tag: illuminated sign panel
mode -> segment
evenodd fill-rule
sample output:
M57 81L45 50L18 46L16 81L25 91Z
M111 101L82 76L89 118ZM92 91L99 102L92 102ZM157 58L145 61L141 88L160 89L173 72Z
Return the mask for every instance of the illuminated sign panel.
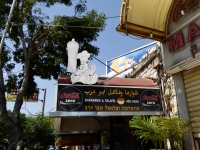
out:
M152 88L128 87L105 86L98 86L92 85L94 86L82 85L68 85L64 84L66 85L58 85L57 98L57 111L110 111L119 111L128 112L133 111L137 112L144 111L162 111L162 105L160 95L160 90L157 88Z
M115 75L120 72L126 70L126 71L118 75L118 77L123 77L132 71L132 69L125 70L133 65L139 63L139 61L149 49L156 46L156 43L154 42L149 44L134 50L133 50L130 52L114 58L110 60L109 59L106 63L108 67L106 67L106 71L107 77L111 77L111 76Z

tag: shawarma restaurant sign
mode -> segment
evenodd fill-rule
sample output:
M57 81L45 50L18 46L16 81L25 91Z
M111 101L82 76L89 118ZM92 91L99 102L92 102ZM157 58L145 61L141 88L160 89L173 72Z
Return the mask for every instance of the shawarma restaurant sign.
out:
M131 111L162 111L162 106L160 97L160 93L159 89L131 88L126 87L104 86L98 86L92 85L94 86L82 85L58 85L57 102L57 111L126 111L124 112Z
M144 88L140 88L114 86L92 85L90 84L95 84L97 82L98 76L95 72L96 70L96 65L88 66L88 61L90 54L85 50L78 54L79 45L73 38L72 41L68 42L67 46L68 54L68 62L67 73L71 74L71 78L72 84L58 84L57 91L57 111L68 111L72 112L76 111L85 111L89 112L94 111L123 111L128 112L137 111L135 112L144 111L162 111L162 108L160 96L160 90L157 88L150 88L152 89ZM77 69L77 59L80 59L80 65L79 69ZM83 83L83 85L75 84L73 83Z

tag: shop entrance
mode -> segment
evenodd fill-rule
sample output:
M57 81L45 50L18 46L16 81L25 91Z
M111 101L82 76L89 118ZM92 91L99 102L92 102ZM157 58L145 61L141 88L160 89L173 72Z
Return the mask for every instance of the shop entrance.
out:
M73 120L73 123L77 123L79 120L79 125L80 126L76 125L76 129L68 133L64 134L60 134L60 141L59 143L57 139L57 142L59 149L70 150L145 150L154 149L153 145L150 141L146 143L140 140L135 136L133 136L132 132L135 132L130 128L129 127L129 120L133 117L127 116L114 116L110 117L98 117L100 118L92 117L86 117L84 118L85 122L80 122L81 118L77 117L77 121ZM93 121L87 121L92 119L97 122L100 126L99 130L94 131L90 130L83 130L83 127L95 126L96 125L91 122ZM64 118L69 120L68 121L63 121L63 123L65 122L64 126L69 128L65 129L66 130L70 131L70 126L67 126L67 122L69 122L70 118ZM82 129L78 131L79 127L80 128ZM73 127L75 128L75 124ZM64 130L63 126L62 129ZM70 122L72 122L71 119Z
M60 147L59 147L60 149L69 150L100 150L100 133L87 133L85 134L67 134L61 135L62 141L62 143Z

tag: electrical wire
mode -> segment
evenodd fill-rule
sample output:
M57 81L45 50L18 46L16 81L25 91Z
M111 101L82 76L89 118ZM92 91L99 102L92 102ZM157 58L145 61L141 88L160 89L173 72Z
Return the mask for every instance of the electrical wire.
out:
M129 37L135 40L139 40L146 39L142 37L140 38L135 38L129 35L126 35Z
M26 101L22 102L25 104L25 107L20 109L24 109L30 114L28 115L34 116L38 116L33 114L28 110L28 108L26 106ZM54 106L53 108L49 110L49 111L44 114L44 117L46 115L54 109Z
M116 71L104 63L102 61L93 56L92 56L94 58L105 66L108 67L114 71L118 74L119 72ZM150 46L152 46L154 43L145 47L145 48L151 47ZM136 50L133 53L144 49L138 49L138 50ZM143 61L146 61L146 59L143 60L142 62L141 62L135 65L137 65L143 62ZM148 58L148 57L147 57ZM148 60L148 59L147 59ZM134 66L133 67L134 67Z
M53 108L49 110L49 111L44 114L45 115L52 111L54 108L53 106Z
M117 29L115 28L108 28L102 27L88 26L74 26L66 25L62 25L56 24L58 25L48 24L49 25L45 24L38 24L24 23L20 23L22 24L19 23L17 24L13 24L12 26L27 25L33 25L42 26L57 27L62 27L73 28L77 28L92 29L102 29L106 30L111 29Z
M38 116L33 114L27 109L27 108L25 108L30 115L33 116Z
M31 25L42 26L40 25L45 26L51 26L56 27L54 26L66 27L73 28L71 27L76 28L101 28L103 27L97 27L83 26L74 26L62 25L56 24L58 25L52 24L48 24L34 23L24 23L20 22L22 23L18 22L8 22L11 24L11 28L13 26L28 25ZM74 21L67 21L67 23L74 22L82 22L91 21L89 20L76 20ZM106 17L105 19L117 18L122 17L124 16L113 16L111 17ZM115 29L117 28L102 28L104 29Z
M90 56L92 57L107 67L117 73L118 73L118 72L109 66L104 63L103 62L92 55Z

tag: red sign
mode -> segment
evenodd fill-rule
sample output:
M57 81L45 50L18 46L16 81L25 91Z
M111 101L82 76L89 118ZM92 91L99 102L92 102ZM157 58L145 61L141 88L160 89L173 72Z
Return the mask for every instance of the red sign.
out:
M185 11L183 12L186 13L192 10L193 9L195 9L198 5L198 1L200 0L179 0L179 3L178 1L173 11L172 21L173 20L175 22L179 21L183 16L181 12L181 11ZM184 3L182 2L185 1Z
M180 32L176 34L176 39L175 39L172 37L168 39L168 44L170 54L171 53L177 50L181 47L185 45L183 36L182 32Z
M172 53L179 49L180 48L185 45L183 33L182 35L182 31L178 32L176 35L176 39L175 39L172 37L168 39L168 42L169 52ZM198 26L194 23L191 23L188 28L188 33L187 42L191 42L194 38L200 36L200 30ZM197 49L195 44L191 46L191 51L193 58L195 57L195 53L196 49Z
M80 98L79 95L80 93L75 92L68 94L64 92L60 94L60 98L70 98L79 99Z
M157 95L153 95L149 96L145 95L143 97L142 95L142 100L151 101L158 101L158 99Z

